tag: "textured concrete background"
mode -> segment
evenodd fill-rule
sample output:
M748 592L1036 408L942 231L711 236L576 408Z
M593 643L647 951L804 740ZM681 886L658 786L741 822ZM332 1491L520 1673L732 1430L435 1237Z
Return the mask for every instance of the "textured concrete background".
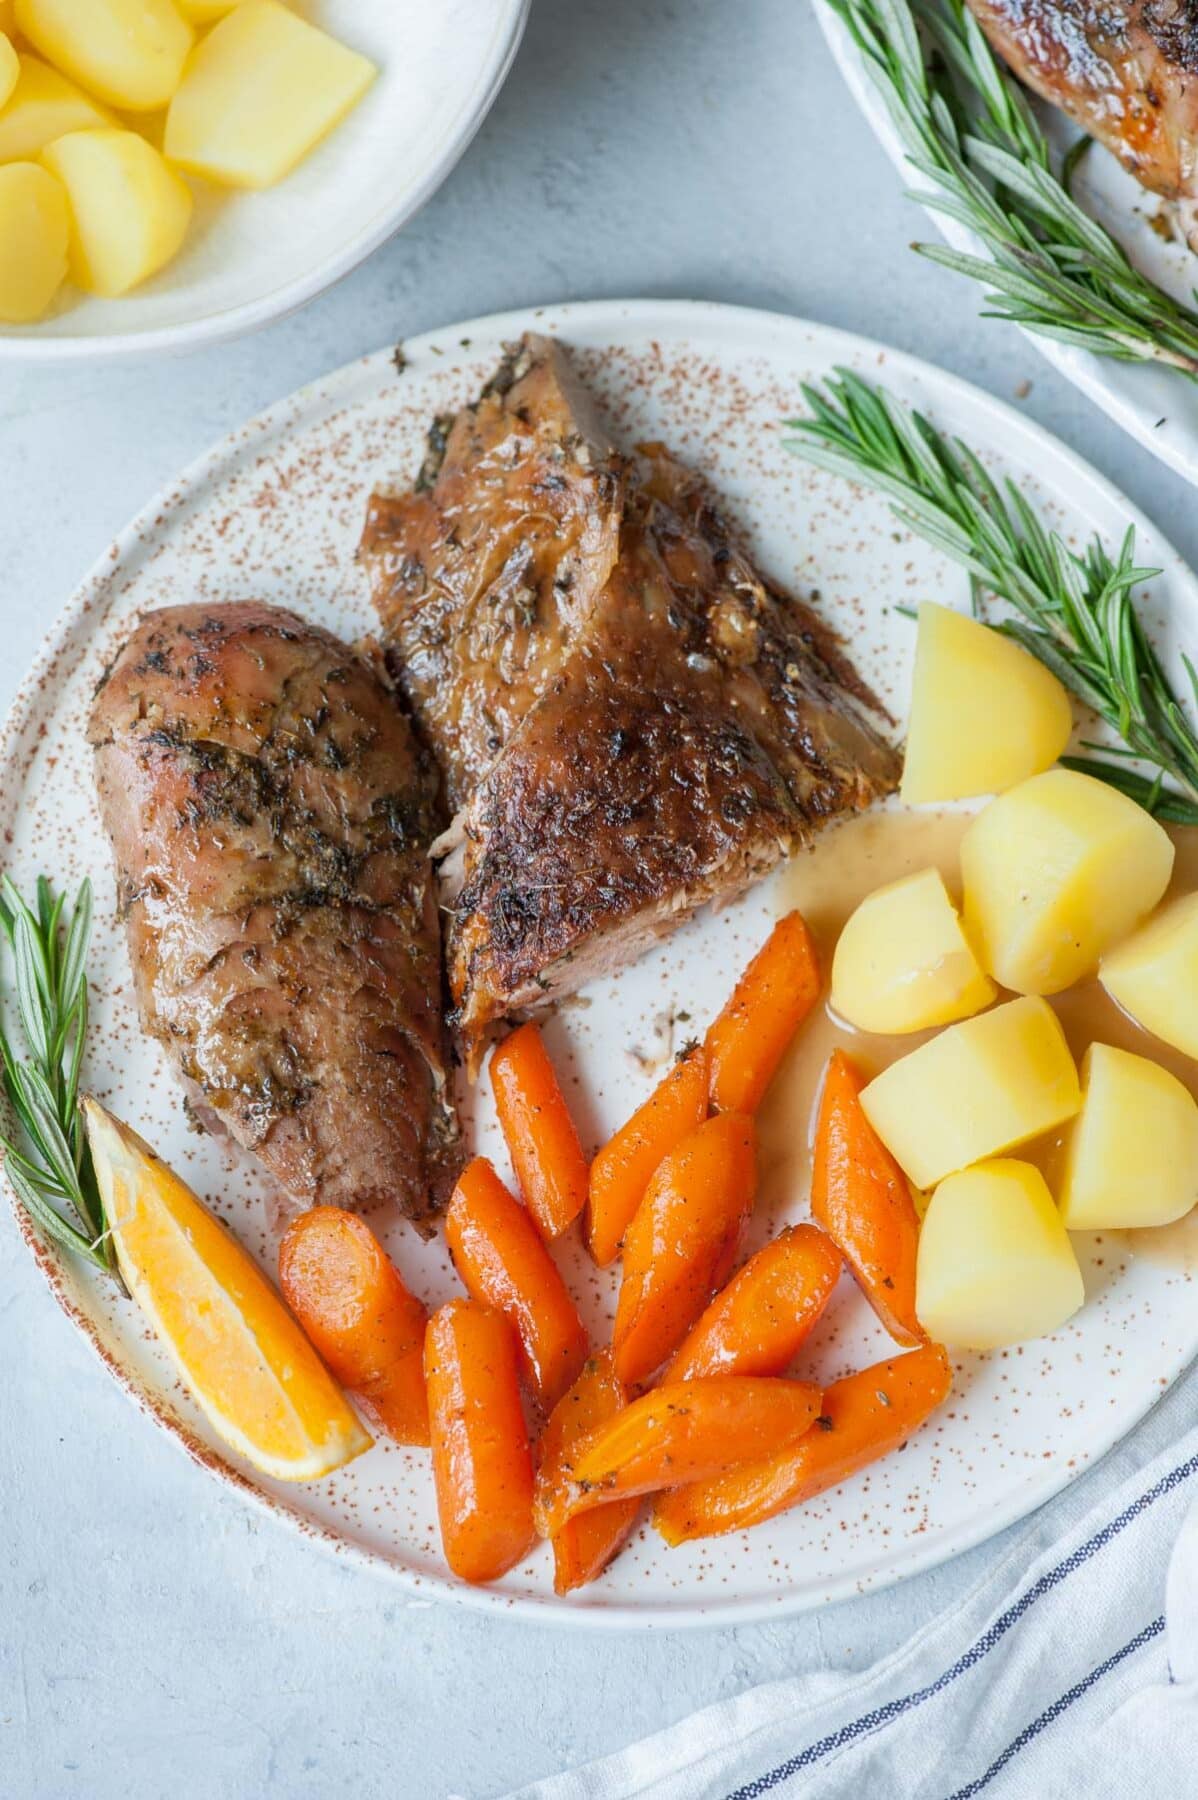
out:
M1107 423L1006 326L977 319L974 290L910 255L907 241L930 233L857 118L803 0L539 0L507 88L468 155L423 214L365 267L299 316L234 346L147 367L0 373L0 704L6 704L44 629L101 547L170 475L245 417L312 377L382 343L466 316L540 301L640 295L699 297L787 310L874 335L950 368L1025 408L1115 479L1196 559L1198 515L1193 492ZM54 1307L19 1243L4 1205L0 1219L0 1314L5 1368L0 1395L0 1793L8 1800L255 1796L480 1797L620 1745L713 1699L802 1668L864 1667L981 1575L997 1545L894 1591L786 1624L683 1636L579 1637L406 1602L386 1582L344 1567L242 1508L137 1417ZM1191 1381L1125 1447L1057 1505L1063 1519L1194 1413Z

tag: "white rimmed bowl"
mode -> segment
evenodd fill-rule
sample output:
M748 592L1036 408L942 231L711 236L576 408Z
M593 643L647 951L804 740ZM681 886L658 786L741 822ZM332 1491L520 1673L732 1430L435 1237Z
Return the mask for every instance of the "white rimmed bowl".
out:
M161 274L122 299L106 300L82 294L68 284L52 317L27 327L0 326L0 359L35 362L112 358L185 351L250 332L303 305L348 273L399 229L434 193L464 152L498 93L523 34L530 0L311 0L297 0L297 11L374 60L380 73L369 92L343 123L277 187L263 192L232 193L195 181L196 211L183 251Z

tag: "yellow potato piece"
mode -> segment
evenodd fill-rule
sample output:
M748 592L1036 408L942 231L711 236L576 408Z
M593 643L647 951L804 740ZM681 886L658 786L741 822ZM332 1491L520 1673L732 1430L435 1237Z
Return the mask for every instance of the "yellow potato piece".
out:
M1143 808L1108 785L1072 770L1056 769L1030 779L988 804L969 827L961 844L965 927L986 971L1005 986L1021 993L1048 994L1060 991L1093 971L1101 956L1157 904L1169 882L1175 850L1165 831Z
M1147 1058L1097 1042L1088 1049L1082 1065L1083 1109L1070 1126L1059 1201L1062 1219L1070 1231L1161 1226L1184 1216L1198 1199L1198 1105L1184 1085L1168 1071Z
M170 0L15 0L19 29L43 56L94 95L109 105L136 112L153 110L164 105L176 90L195 33Z
M872 1126L917 1188L929 1188L947 1175L1024 1142L1073 1116L1082 1104L1077 1071L1057 1017L1042 999L1023 997L951 1027L885 1069L863 1091L860 1101Z
M0 112L0 162L35 159L46 144L66 133L116 124L114 116L96 103L57 70L33 55L20 53L18 79L8 102Z
M920 605L910 718L901 788L902 799L911 805L946 801L1000 792L1050 767L1064 751L1072 731L1072 711L1068 693L1057 678L1018 644L992 628L952 610L930 603Z
M374 65L272 0L244 0L198 45L169 109L165 139L165 154L186 169L227 185L262 189L278 181L343 118L375 79Z
M188 20L197 25L207 25L224 16L238 4L240 0L177 0L178 8Z
M108 129L69 134L44 149L41 162L64 182L72 214L70 260L72 277L81 288L107 298L122 295L163 267L179 250L190 220L193 202L189 189L155 149L132 131Z
M0 35L0 109L7 102L15 87L19 78L20 66L18 55L8 35Z
M997 991L978 964L938 869L925 869L880 888L862 901L845 925L836 946L832 963L831 1002L834 1011L857 1029L877 1033L900 1034L952 1023L978 1012L994 999Z
M316 1480L369 1448L372 1440L272 1286L231 1234L134 1133L89 1098L83 1105L100 1191L122 1276L178 1370L183 1382L221 1437L262 1472L279 1480Z
M0 0L0 30L10 41L15 40L17 32L14 0Z
M1038 1338L1061 1327L1084 1303L1084 1283L1072 1245L1040 1171L1029 1163L1000 1158L950 1176L935 1189L923 1221L917 1254L916 1311L921 1324L933 1339L947 1344L985 1350Z
M44 315L67 273L69 224L67 201L61 184L45 170L33 162L16 162L0 166L0 321L11 324L31 323Z
M1198 1059L1198 893L1174 900L1146 925L1102 959L1099 979L1113 999L1143 1028L1191 1057Z

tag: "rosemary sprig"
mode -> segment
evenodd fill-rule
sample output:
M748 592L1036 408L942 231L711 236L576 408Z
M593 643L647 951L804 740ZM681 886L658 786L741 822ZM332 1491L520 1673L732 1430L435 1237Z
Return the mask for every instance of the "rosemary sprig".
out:
M1043 525L1020 490L1008 478L998 485L968 445L939 435L924 416L843 368L824 389L803 385L811 417L785 421L797 434L786 447L818 467L846 476L887 496L898 519L966 569L973 584L975 612L985 591L1008 603L1016 615L996 623L1042 662L1119 736L1121 747L1086 745L1104 755L1073 760L1073 764L1121 789L1165 821L1198 825L1198 737L1133 606L1132 589L1161 571L1136 566L1134 529L1129 528L1114 560L1096 535L1080 556ZM1187 657L1184 662L1193 701L1198 703L1198 675ZM1128 765L1131 759L1150 765L1148 777Z
M115 1267L78 1101L79 1076L88 1019L86 960L92 925L91 883L84 879L70 913L44 877L38 878L34 906L27 904L7 874L0 879L0 926L12 950L16 1010L24 1056L0 1020L0 1057L4 1087L19 1129L13 1138L0 1132L6 1175L21 1202L47 1235L109 1272Z
M909 191L911 197L968 229L989 253L985 257L939 245L915 244L919 254L988 285L986 316L1002 317L1035 333L1124 361L1160 363L1198 377L1198 311L1179 303L1136 269L1111 235L1081 209L1068 193L1074 158L1057 178L1047 141L1021 89L999 62L963 0L827 0L847 28L886 104L911 166L932 186Z

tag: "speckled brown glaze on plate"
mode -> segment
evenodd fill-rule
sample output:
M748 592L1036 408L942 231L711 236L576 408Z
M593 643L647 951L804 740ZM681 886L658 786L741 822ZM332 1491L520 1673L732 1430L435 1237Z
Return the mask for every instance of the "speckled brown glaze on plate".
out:
M1169 654L1198 621L1198 587L1167 544L1101 478L1007 409L932 369L823 327L734 309L643 301L547 309L456 326L352 364L251 422L169 488L111 547L57 622L4 727L3 860L21 882L44 870L62 882L98 878L89 1085L177 1166L272 1272L282 1206L241 1153L191 1131L163 1057L137 1030L124 944L112 915L112 872L96 809L82 724L96 680L139 609L251 595L290 606L352 638L372 629L364 582L352 562L368 491L381 477L412 475L428 418L472 394L507 340L532 324L569 341L620 435L661 438L707 471L769 574L818 603L894 713L901 717L913 635L894 602L963 595L961 578L899 528L881 505L785 456L780 420L800 408L799 384L844 363L885 379L1021 479L1069 536L1096 528L1115 539L1136 518L1141 562L1165 568L1153 589L1159 639ZM928 1567L1030 1511L1129 1429L1198 1350L1198 1317L1190 1271L1181 1258L1135 1259L1115 1244L1081 1243L1089 1298L1083 1313L1055 1338L991 1357L961 1357L951 1401L907 1449L841 1489L752 1533L669 1552L646 1529L603 1580L564 1601L553 1599L547 1548L492 1590L476 1594L448 1578L440 1558L425 1454L382 1445L328 1481L289 1490L231 1465L180 1388L133 1307L24 1229L52 1291L132 1397L211 1471L322 1542L403 1581L413 1599L447 1596L560 1621L627 1627L727 1623L818 1605ZM648 1091L655 1063L716 1008L787 893L785 872L719 915L698 918L629 972L594 986L553 1021L548 1033L585 1139L595 1145ZM847 1280L842 1281L803 1370L832 1377L887 1353L887 1342ZM425 1246L396 1219L375 1218L411 1284L434 1303L455 1289L441 1240ZM804 1211L805 1118L769 1125L794 1131L793 1177L769 1183L754 1223L755 1242ZM592 1321L609 1314L613 1282L567 1245L562 1266ZM467 1132L505 1168L485 1087L464 1099Z

